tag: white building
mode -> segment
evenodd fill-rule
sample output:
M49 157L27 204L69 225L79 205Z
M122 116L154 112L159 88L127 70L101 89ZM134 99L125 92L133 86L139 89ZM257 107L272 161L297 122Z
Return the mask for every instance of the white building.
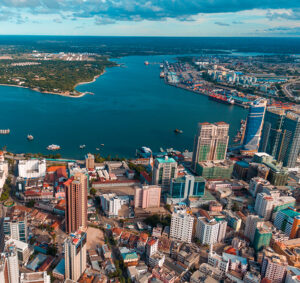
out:
M127 196L118 196L114 193L110 193L112 194L104 194L100 196L101 204L102 209L107 216L110 217L118 217L119 210L121 209L122 205L130 204L129 203L129 197Z
M265 220L270 220L272 213L272 212L274 205L274 201L275 201L273 197L265 193L259 193L256 198L255 207L255 212Z
M258 177L255 177L251 179L249 185L249 192L253 197L257 197L256 196L258 192L259 194L264 186L268 186L271 184L268 181L262 178Z
M219 223L214 219L208 219L205 217L198 217L197 221L196 232L196 237L200 240L201 244L213 244L218 242L219 227Z
M20 279L20 283L49 283L51 282L50 275L48 275L46 271L42 272L38 272L26 273L21 273Z
M146 247L146 254L149 258L150 257L158 251L158 240L156 239L151 239L147 242Z
M7 177L8 175L8 163L4 160L4 156L3 152L0 151L0 192L4 185Z
M225 239L227 227L227 221L223 220L221 221L219 221L219 229L217 242L221 242Z
M249 238L252 243L254 240L255 233L257 226L258 228L258 223L263 221L263 219L256 215L248 215L246 220L245 229L244 235L248 238Z
M9 247L7 246L4 253L0 254L0 282L7 283L19 283L19 267L17 251L16 251L15 247Z
M30 249L28 244L24 242L18 240L12 239L8 239L5 243L6 248L11 247L9 246L14 246L16 250L19 262L24 265L28 263L29 258L33 251L34 250Z
M18 165L18 171L19 177L26 178L35 178L44 177L46 173L46 160L44 159L31 159L27 160L23 159L25 160L19 160Z
M172 215L171 221L170 234L170 238L185 242L191 243L193 230L194 218L191 214L190 212L183 208L178 208Z

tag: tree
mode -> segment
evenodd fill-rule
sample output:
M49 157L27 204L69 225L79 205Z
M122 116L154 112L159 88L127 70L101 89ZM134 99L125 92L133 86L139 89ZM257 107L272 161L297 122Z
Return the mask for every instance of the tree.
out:
M97 191L96 190L95 188L91 188L90 190L90 194L94 196L95 196Z

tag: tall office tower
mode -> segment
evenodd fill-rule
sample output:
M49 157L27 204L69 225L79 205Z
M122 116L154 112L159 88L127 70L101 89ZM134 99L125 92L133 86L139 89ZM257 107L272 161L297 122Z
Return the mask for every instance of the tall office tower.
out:
M263 99L259 99L255 101L254 101L252 105L250 106L248 114L246 123L246 127L243 139L243 149L242 151L249 153L254 153L258 151L260 142L261 134L264 118L266 108L267 100Z
M86 268L87 260L86 247L87 235L85 232L77 231L66 239L64 243L65 259L65 279L70 279L77 282L78 280L84 272Z
M192 237L193 232L194 218L186 209L182 208L178 208L172 213L170 232L170 238L181 241L191 243Z
M284 280L286 272L286 267L288 266L288 262L287 261L286 256L275 253L272 249L268 248L264 251L264 253L261 266L261 272L262 278L270 279L269 280L270 282L279 283L284 282Z
M282 130L282 127L285 115L285 111L282 109L275 107L269 107L266 111L264 119L263 127L261 136L261 140L260 144L259 151L267 153L271 155L275 158L279 143Z
M256 215L248 215L246 220L244 236L245 236L250 239L250 240L253 244L255 233L255 232L260 222L263 222L263 219Z
M281 145L277 149L277 153L276 157L277 161L281 161L285 167L294 167L300 150L300 115L296 113L291 112L287 112L287 113L282 126L282 132L279 144Z
M168 158L167 156L164 158L156 158L155 161L153 171L153 178L152 182L156 185L160 185L165 190L169 188L171 180L174 178L177 178L178 171L177 166L177 162L172 158Z
M66 199L66 213L65 217L66 227L66 233L72 233L80 229L85 229L87 226L87 175L78 172L64 183Z
M218 242L219 224L215 219L208 219L205 217L198 217L197 221L196 232L196 237L200 240L201 244L208 244L208 245L217 243Z
M213 124L205 122L206 123L198 123L198 130L196 135L194 139L194 143L192 163L192 168L195 172L196 166L198 162L209 161L221 161L225 160L229 138L228 134L229 128L229 124L222 122L215 123Z
M161 191L161 186L151 185L150 186L146 186L138 187L135 188L134 201L135 208L136 207L146 208L153 207L160 207Z
M85 157L86 167L88 169L94 169L95 167L95 158L93 154L88 153Z
M16 206L10 209L10 210L4 218L3 225L3 231L5 236L9 236L13 239L25 242L27 242L28 236L27 238L28 233L27 222L27 215L25 211L21 210Z
M18 257L17 252L14 246L6 246L4 253L0 254L0 282L7 283L19 283L19 268Z

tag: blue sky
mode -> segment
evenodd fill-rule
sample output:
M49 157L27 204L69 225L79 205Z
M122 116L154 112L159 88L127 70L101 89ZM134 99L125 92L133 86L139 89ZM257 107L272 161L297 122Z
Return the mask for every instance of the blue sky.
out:
M175 0L0 0L0 34L61 35L104 35L127 36L251 36L300 36L300 0Z

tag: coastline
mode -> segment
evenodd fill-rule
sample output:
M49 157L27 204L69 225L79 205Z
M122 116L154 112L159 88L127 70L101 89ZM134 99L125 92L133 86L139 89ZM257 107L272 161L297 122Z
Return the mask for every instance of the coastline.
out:
M78 92L78 95L72 95L65 93L58 92L42 91L37 90L37 89L19 85L7 84L0 84L0 86L5 86L22 88L29 89L36 92L47 94L57 95L72 98L80 98L86 95L87 94L91 94L93 93L87 92ZM85 82L81 82L77 83L74 87L74 91L77 86L91 83L95 82L97 79L105 73L105 69L98 75L94 76L94 77L92 81Z

